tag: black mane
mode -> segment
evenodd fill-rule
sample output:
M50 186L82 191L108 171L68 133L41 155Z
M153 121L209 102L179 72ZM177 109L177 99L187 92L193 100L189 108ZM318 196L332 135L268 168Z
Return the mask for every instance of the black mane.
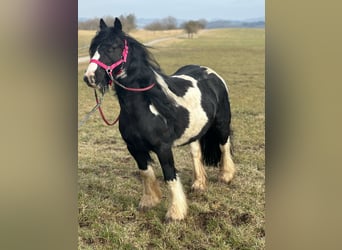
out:
M125 34L123 38L127 40L129 48L131 49L131 53L129 54L131 57L130 61L133 62L138 62L142 64L133 65L138 68L141 67L148 67L159 73L162 73L162 71L159 64L154 57L150 51L148 50L152 48L153 47L147 46L146 46L130 36ZM132 64L131 67L133 66Z

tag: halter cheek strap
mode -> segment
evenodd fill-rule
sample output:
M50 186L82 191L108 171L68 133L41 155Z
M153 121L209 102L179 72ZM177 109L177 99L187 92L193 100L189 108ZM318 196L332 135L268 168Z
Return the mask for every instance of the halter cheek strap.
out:
M105 70L112 81L114 80L112 73L113 70L123 63L126 63L127 60L128 50L127 40L124 40L124 50L123 48L121 59L109 66L96 59L92 59L91 58L90 63L95 63Z

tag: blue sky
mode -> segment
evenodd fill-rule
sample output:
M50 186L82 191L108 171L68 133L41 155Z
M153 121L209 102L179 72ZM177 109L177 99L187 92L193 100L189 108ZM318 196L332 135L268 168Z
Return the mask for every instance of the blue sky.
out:
M78 0L78 16L88 18L108 16L106 15L115 16L133 14L138 18L163 18L168 16L172 16L179 19L198 19L203 18L209 20L219 19L236 20L240 20L263 17L265 16L265 0L207 0L203 1L199 0L169 0L165 1L159 0Z

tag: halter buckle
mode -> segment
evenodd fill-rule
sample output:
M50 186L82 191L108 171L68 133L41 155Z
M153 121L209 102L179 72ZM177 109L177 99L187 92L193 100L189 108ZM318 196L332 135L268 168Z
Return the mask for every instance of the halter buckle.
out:
M109 67L106 69L107 74L110 78L113 82L113 80L112 69Z

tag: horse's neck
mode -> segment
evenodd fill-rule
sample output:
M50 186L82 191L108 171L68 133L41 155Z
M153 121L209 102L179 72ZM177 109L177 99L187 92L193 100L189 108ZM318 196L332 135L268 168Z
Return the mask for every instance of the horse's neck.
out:
M144 93L145 92L137 92L124 89L120 86L116 85L115 87L121 109L122 110L131 114L142 111L142 109L146 109L147 106L148 108L148 97L147 99ZM142 88L146 81L146 80L135 80L131 81L123 81L119 83L123 85L130 88L135 88L137 89Z
M167 88L166 78L168 77L159 72L156 72L153 68L149 68L144 71L144 76L139 76L135 78L130 77L130 75L120 81L121 84L127 87L134 88L144 88L153 84L159 85L159 87L155 86L152 90L146 90L149 92L142 92L138 93L136 92L122 89L120 86L116 86L116 90L121 108L133 113L143 108L148 109L150 104L155 102L156 99L159 99L158 103L165 103L166 106L168 103L166 104L168 97L164 94L166 94L164 89ZM160 85L161 81L162 85Z

